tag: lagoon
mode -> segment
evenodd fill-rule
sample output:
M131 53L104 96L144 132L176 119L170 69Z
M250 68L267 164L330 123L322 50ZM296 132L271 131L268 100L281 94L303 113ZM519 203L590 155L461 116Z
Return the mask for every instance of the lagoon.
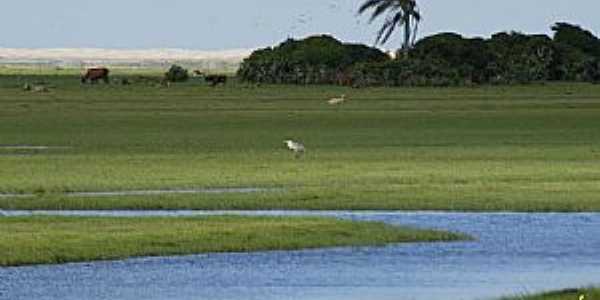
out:
M600 214L588 213L576 214L401 212L313 212L306 211L218 212L197 211L141 212L53 212L47 211L34 214L137 216L143 215L180 216L218 214L267 215L303 215L335 217L360 221L374 221L463 232L475 237L477 241L450 243L421 243L370 247L249 253L213 254L179 257L146 258L107 262L81 263L51 266L0 268L0 299L213 299L218 300L241 299L345 299L493 299L502 296L600 283ZM11 212L4 211L3 215L26 215L32 212Z

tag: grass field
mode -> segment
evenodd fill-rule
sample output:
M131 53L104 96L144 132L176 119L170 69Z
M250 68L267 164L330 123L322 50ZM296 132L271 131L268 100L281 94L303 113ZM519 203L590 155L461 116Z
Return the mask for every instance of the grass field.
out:
M355 222L321 218L243 217L223 216L219 217L187 218L92 218L52 217L0 218L0 267L37 264L44 264L128 258L128 257L178 255L214 252L242 252L264 250L284 250L344 246L384 245L390 243L448 241L468 238L462 235L430 230L420 230L409 228L395 227L373 222Z
M561 291L545 293L537 295L527 296L522 296L511 298L505 298L501 300L576 300L580 299L579 297L583 295L585 300L593 300L600 299L600 289L570 289Z
M0 198L0 209L377 209L484 211L497 210L526 211L600 211L600 85L576 84L554 84L506 87L456 88L383 88L353 89L325 86L255 86L233 83L224 87L210 88L197 81L165 88L135 83L130 86L109 85L81 86L76 76L34 76L14 75L0 77L0 145L43 145L60 147L43 150L9 149L0 147L0 193L36 193L34 198ZM65 191L103 191L192 188L204 187L251 187L282 188L278 191L253 194L218 194L85 198L63 196ZM304 142L308 150L304 158L296 159L284 148L283 140L290 138ZM21 91L25 82L44 82L51 89L47 94ZM342 106L330 107L325 100L345 93L349 101Z

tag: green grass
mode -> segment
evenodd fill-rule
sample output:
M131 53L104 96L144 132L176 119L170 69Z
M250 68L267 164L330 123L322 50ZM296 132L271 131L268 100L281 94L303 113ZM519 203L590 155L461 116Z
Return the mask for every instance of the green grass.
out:
M462 235L438 231L396 227L374 222L355 222L322 218L253 217L215 216L213 217L181 218L96 218L70 217L20 217L0 218L0 266L11 266L119 259L133 257L195 254L213 252L243 252L265 250L287 250L341 246L383 245L391 243L448 241L468 238Z
M595 300L600 299L600 289L589 288L591 289L571 289L534 295L526 296L522 296L507 298L502 299L504 300L578 300L581 295L584 295L586 300Z
M361 209L452 210L477 211L503 210L520 211L600 211L600 85L578 84L554 84L508 87L452 88L385 88L353 89L325 86L253 86L235 83L213 89L196 81L163 89L139 84L131 86L81 86L75 76L12 76L0 76L0 144L28 144L72 147L40 151L0 149L0 193L38 193L38 197L27 199L0 199L0 209ZM62 196L64 191L105 191L195 187L280 187L281 192L240 195L190 195L85 199ZM282 141L288 138L301 140L309 148L306 157L297 160L285 149ZM45 81L52 88L48 94L20 91L23 82ZM343 93L348 96L349 102L339 107L328 106L325 100Z

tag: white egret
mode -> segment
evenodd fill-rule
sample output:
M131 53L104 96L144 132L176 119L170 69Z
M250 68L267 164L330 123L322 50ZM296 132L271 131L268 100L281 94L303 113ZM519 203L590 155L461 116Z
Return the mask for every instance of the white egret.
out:
M341 97L337 98L332 98L327 102L331 105L336 105L344 103L346 100L345 95L341 95Z
M284 142L289 150L293 151L295 154L295 155L297 158L302 155L305 151L306 150L304 145L302 143L291 140L285 140Z

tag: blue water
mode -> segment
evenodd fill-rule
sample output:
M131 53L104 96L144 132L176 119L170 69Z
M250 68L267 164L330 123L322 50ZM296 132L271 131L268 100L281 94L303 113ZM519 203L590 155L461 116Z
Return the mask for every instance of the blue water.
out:
M337 300L372 299L378 300L397 299L494 299L500 296L535 292L544 290L600 284L600 214L472 214L450 213L376 213L323 212L314 214L458 231L474 235L478 240L471 242L391 245L384 247L340 248L321 250L240 254L214 254L168 258L133 259L122 261L11 268L0 268L0 299L65 299L209 299L214 300L237 299L318 299ZM182 215L207 214L202 212L137 212L121 212L114 215ZM258 212L271 215L290 214L281 212ZM310 214L307 212L296 212L291 215Z

